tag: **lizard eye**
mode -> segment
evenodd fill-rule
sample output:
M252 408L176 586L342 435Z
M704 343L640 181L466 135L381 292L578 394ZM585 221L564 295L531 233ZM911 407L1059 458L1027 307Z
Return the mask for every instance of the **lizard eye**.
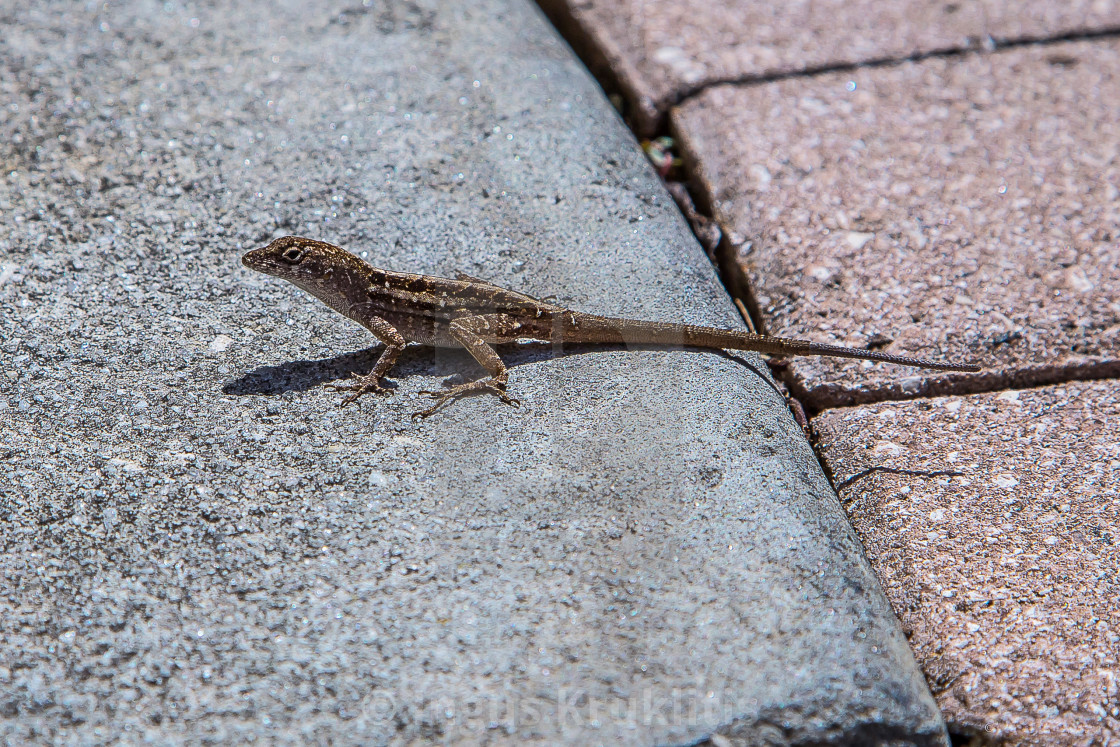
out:
M297 264L302 260L304 253L299 247L293 247L286 250L281 256L283 260L291 264Z

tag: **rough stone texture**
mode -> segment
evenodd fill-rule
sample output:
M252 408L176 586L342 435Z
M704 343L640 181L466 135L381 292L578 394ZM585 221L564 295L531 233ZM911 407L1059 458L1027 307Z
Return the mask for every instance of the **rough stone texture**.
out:
M1120 461L1120 382L1110 381L901 403L887 403L827 412L812 420L823 458L840 488L840 493L950 724L968 727L1011 744L1113 744L1120 736ZM921 476L922 472L957 471L957 476Z
M621 349L588 356L531 345L509 354L521 410L474 398L420 424L409 421L419 391L475 367L464 353L410 350L396 371L397 392L343 411L320 385L372 365L369 337L294 288L240 267L239 253L286 232L331 239L393 269L448 274L457 269L593 311L733 325L735 316L675 207L591 79L533 9L518 2L374 3L328 8L301 2L181 6L173 2L7 6L0 43L0 258L2 541L0 560L0 735L11 742L276 742L357 744L434 741L666 744L700 739L718 729L748 744L941 742L944 726L909 649L814 456L754 357Z
M795 0L791 2L736 0L715 3L704 0L539 0L583 55L615 79L635 106L634 118L640 130L651 130L672 105L703 87L724 81L742 81L872 61L903 58L933 52L966 49L1011 42L1120 28L1120 3L1097 0L1073 0L1069 2L986 0L964 3L929 0L886 2L879 0Z
M1120 158L1120 126L1113 103L1120 99L1120 42L1097 42L1041 46L791 80L754 87L719 87L681 108L675 120L720 220L740 242L739 259L751 281L769 332L947 359L978 360L990 368L981 375L939 375L891 366L824 359L798 359L791 366L794 388L813 408L864 401L1052 381L1065 376L1120 375Z

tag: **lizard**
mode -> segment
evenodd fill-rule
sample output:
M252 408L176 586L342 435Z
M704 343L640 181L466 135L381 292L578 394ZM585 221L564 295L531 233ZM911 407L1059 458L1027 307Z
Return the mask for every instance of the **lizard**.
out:
M422 391L436 400L430 407L413 413L413 417L428 417L447 403L475 393L491 393L510 406L521 404L507 392L508 370L492 345L528 339L563 343L640 344L676 346L706 349L751 351L780 356L818 355L879 361L943 371L977 372L978 365L940 362L842 346L704 326L608 317L579 312L460 273L453 279L378 269L334 244L287 235L242 256L242 263L250 269L285 279L371 332L385 347L369 374L352 373L354 383L326 385L333 390L351 393L340 401L342 407L371 392L390 392L381 383L408 343L466 349L490 376L445 388L438 392Z

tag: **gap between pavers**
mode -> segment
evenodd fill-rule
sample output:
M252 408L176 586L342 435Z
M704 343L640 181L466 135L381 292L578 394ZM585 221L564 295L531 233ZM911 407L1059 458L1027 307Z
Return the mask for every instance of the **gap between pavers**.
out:
M790 361L791 388L812 410L871 401L1120 375L1120 291L1117 194L1120 180L1115 154L1120 134L1109 102L1120 96L1120 42L1102 40L1028 47L742 87L715 87L674 112L674 125L714 213L728 234L739 236L738 260L751 285L770 333L942 359L981 362L988 370L977 375L939 374L887 365L807 358Z
M3 260L4 420L6 546L0 632L7 644L1 729L10 740L126 739L366 743L399 740L664 744L701 739L717 730L750 744L906 742L943 745L944 726L901 632L818 464L755 357L658 350L557 356L546 346L515 352L510 387L525 403L519 411L473 398L420 425L408 420L418 392L474 365L459 352L410 351L396 371L395 393L343 411L321 385L371 364L367 336L294 288L240 268L239 253L283 232L333 240L386 267L447 275L458 270L590 311L734 326L735 315L678 213L592 80L531 6L510 2L373 5L331 12L296 2L194 10L123 3L109 6L38 5L17 14L0 44L0 89L10 103L0 144Z
M660 128L670 108L714 85L731 82L747 83L845 66L904 59L922 55L957 52L1120 29L1120 6L1087 0L1057 3L1042 0L1008 3L1001 0L961 3L926 0L891 2L835 0L781 3L736 0L714 3L703 0L537 0L591 68L625 94L635 129L646 137Z

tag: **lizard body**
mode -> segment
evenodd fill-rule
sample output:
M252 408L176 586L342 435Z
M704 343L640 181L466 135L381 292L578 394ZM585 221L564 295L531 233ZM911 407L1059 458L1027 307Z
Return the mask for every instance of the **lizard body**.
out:
M839 346L694 325L612 318L574 311L459 273L456 279L393 272L375 268L335 245L290 235L244 255L242 262L249 268L290 281L341 314L364 326L387 347L368 375L353 374L356 382L348 385L330 385L334 390L352 392L341 404L353 402L365 393L388 391L380 384L408 343L464 348L487 370L491 377L446 388L440 392L424 392L437 399L434 405L413 415L429 416L447 402L475 392L490 392L509 405L519 403L505 391L509 372L492 345L524 339L572 343L627 343L754 351L776 355L818 355L873 360L946 371L979 371L979 366L937 362Z

